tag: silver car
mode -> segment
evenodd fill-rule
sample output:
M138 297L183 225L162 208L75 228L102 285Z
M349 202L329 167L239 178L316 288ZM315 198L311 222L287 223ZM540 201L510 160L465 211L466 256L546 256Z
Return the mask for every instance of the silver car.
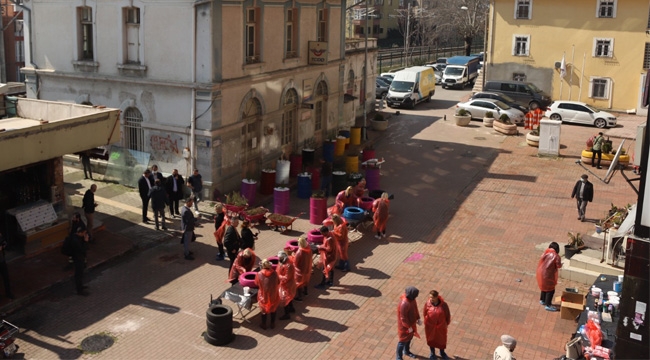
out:
M463 109L467 111L473 119L482 119L488 111L493 112L494 118L498 118L503 114L507 114L510 119L510 121L516 124L523 124L525 119L524 113L521 111L513 108L501 101L492 99L482 99L473 99L463 103L458 103L456 106L457 109Z

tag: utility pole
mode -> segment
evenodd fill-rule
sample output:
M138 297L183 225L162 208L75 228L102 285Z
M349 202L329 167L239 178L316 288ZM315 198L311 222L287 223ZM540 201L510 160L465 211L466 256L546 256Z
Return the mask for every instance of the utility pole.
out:
M405 67L408 67L408 58L409 38L410 18L410 12L411 4L409 0L407 8L407 20L405 34Z
M368 0L365 0L365 32L364 30L365 38L364 56L363 77L363 107L363 130L364 140L367 140L367 101L366 97L367 91L367 75L368 53L368 20L369 16L368 9Z

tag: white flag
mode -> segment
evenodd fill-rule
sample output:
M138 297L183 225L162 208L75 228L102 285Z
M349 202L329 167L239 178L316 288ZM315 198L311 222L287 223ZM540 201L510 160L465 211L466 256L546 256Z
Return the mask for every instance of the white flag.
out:
M560 77L563 78L566 76L566 67L565 56L563 53L563 57L561 61L560 68Z

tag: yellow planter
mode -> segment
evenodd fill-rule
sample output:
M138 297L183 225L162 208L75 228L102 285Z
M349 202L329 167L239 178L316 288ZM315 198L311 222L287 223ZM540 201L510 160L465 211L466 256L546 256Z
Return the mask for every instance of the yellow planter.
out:
M581 160L583 164L592 164L591 160L592 158L592 152L588 150L583 150L581 154ZM609 165L613 161L615 154L604 154L603 152L602 156L601 165ZM629 155L627 154L619 156L618 163L625 166L629 165L630 159ZM596 160L597 162L597 157Z

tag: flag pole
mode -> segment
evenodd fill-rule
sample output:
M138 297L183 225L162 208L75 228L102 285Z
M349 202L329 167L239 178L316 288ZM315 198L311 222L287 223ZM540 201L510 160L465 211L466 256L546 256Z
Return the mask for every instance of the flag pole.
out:
M569 75L569 100L572 100L571 93L572 95L572 88L573 70L574 66L575 50L575 45L572 45L572 50L571 69L572 70L571 73Z
M559 96L561 101L562 97L563 85L563 78L562 74L565 56L565 52L563 52L563 56L562 61L560 68L560 77L559 75L560 83L560 94Z
M584 71L586 55L586 52L583 52L583 59L581 71L580 73L581 73L579 85L579 90L578 101L581 101L582 85L583 80L584 76Z

